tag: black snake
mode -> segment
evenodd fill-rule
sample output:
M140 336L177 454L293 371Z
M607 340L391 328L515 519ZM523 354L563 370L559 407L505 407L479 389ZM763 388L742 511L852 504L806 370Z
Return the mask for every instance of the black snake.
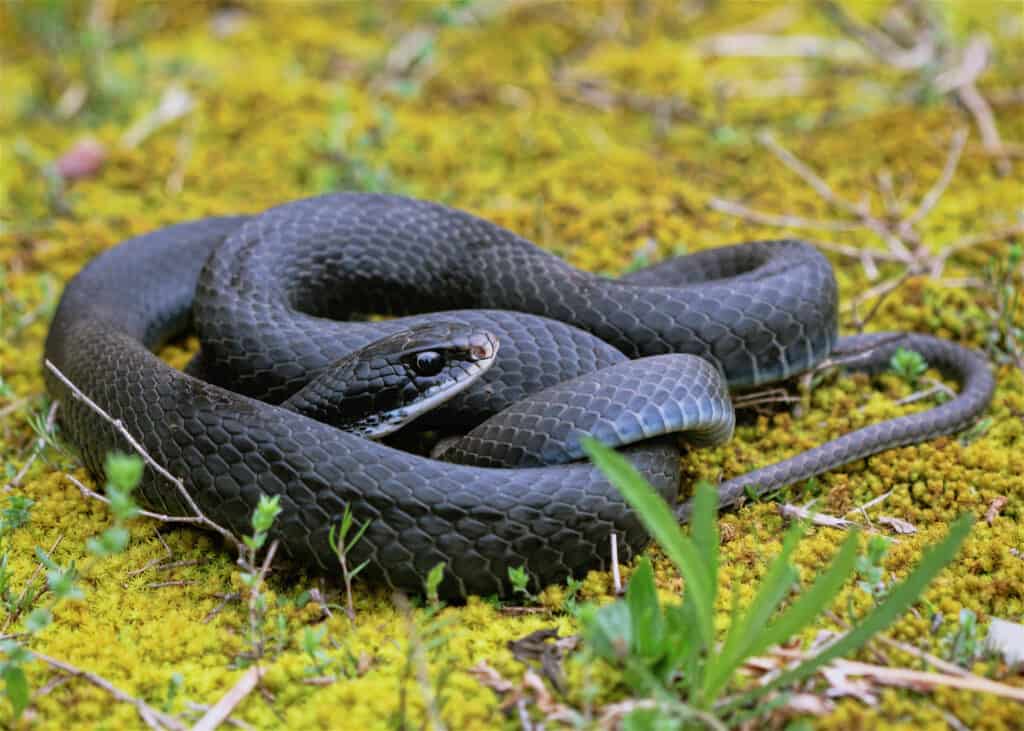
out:
M212 218L172 226L129 240L97 257L66 288L46 342L46 359L136 437L156 460L181 479L204 513L237 533L245 533L260 494L280 495L283 509L273 531L291 558L321 571L336 569L327 534L348 505L366 530L350 560L369 560L366 575L400 589L419 591L427 572L439 562L448 564L442 591L448 595L509 593L508 568L524 566L538 587L609 564L611 533L617 533L621 561L641 550L649 537L614 488L585 460L538 467L467 466L420 457L329 426L278 406L341 356L403 328L436 321L434 313L373 322L360 315L445 311L443 319L493 332L502 347L494 366L458 396L421 419L433 427L474 424L509 406L516 413L494 430L484 425L446 456L511 439L516 448L478 458L479 463L528 465L579 458L572 430L546 442L542 434L569 418L580 419L602 437L642 438L687 423L696 425L698 442L720 439L733 429L720 371L732 387L748 387L792 376L842 352L861 352L859 368L883 368L897 347L911 348L962 385L958 397L925 412L878 424L721 485L721 504L734 503L747 486L772 489L882 450L962 429L986 407L995 385L990 370L979 353L924 335L882 334L837 338L837 287L829 262L811 246L792 240L748 243L681 256L614 281L578 270L501 227L442 205L388 195L336 194L289 203L252 217ZM107 452L127 446L111 425L69 394L65 385L48 371L48 389L62 403L61 424L97 475ZM680 483L676 440L659 436L623 450L667 500L674 500ZM186 329L194 319L203 347L185 375L162 362L150 350ZM169 514L188 514L188 506L167 482L148 473L140 489L145 503ZM698 355L666 361L641 357L668 353ZM575 390L562 392L559 384L574 379ZM597 415L598 406L612 408L613 417Z

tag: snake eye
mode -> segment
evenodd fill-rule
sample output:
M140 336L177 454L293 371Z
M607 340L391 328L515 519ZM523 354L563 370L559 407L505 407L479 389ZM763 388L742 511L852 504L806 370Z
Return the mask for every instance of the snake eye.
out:
M442 354L436 351L425 351L416 354L412 364L414 369L418 375L427 377L436 375L441 372L445 365L445 359Z

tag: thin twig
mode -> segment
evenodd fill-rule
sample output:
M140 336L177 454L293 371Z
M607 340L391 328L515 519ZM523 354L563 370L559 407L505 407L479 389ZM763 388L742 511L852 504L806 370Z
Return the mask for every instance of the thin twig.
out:
M760 211L735 202L715 197L711 199L708 204L713 210L745 219L755 223L786 228L818 229L832 231L849 231L859 229L859 224L837 220L811 219L798 216L785 214L774 214ZM856 257L860 256L860 250L850 247L841 247L844 254Z
M1001 138L990 106L975 84L972 83L958 88L956 93L958 98L973 116L978 127L982 142L986 149L996 157L996 170L1002 176L1008 176L1012 171L1012 166L1009 158L1004 152Z
M852 303L851 307L855 317L853 326L857 333L862 333L867 324L873 319L889 295L895 291L914 275L908 270L896 280L891 280L885 284L877 299L865 317L861 319L856 317L856 310L858 305L865 300L863 296L855 299Z
M139 441L130 433L121 420L113 418L69 380L48 358L44 364L70 391L75 399L82 402L98 415L112 425L153 470L173 485L185 501L196 519L189 521L200 524L218 533L233 545L241 554L245 549L244 545L228 530L207 517L198 506L180 479L174 476L154 459L149 454Z
M611 563L614 591L616 595L622 595L623 591L622 581L619 567L617 539L617 534L613 531L610 536L611 548Z
M118 700L133 705L141 719L151 728L156 729L166 728L175 731L185 731L186 727L176 719L155 709L140 699L135 697L119 688L104 678L96 674L36 651L32 651L33 656L43 662L70 675L81 678L102 689Z
M228 594L212 595L221 598L221 602L209 612L207 614L201 621L202 624L207 624L224 610L228 603L235 601L239 601L241 598L241 592L233 592Z
M175 516L157 513L145 510L139 509L137 515L150 518L166 523L205 524L204 518L196 516ZM107 497L89 488L72 475L64 472L64 476L78 488L82 495L99 501L109 505L111 501Z
M193 727L191 731L212 731L225 722L237 705L255 689L264 674L265 670L258 665L254 665L249 668L229 691L217 701Z
M163 564L158 563L159 559L156 559L157 563L151 562L138 569L128 572L127 576L134 576L145 572L149 570L162 571L170 570L176 568L198 566L202 564L201 560L193 559L181 560Z
M851 509L845 515L860 511L861 513L866 515L866 511L870 508L882 502L892 495L893 490L891 489L881 495L876 497L861 505Z
M905 237L913 232L914 227L929 214L938 202L947 188L955 172L968 137L968 130L960 128L954 133L943 169L937 181L922 199L916 210L902 221L898 230L899 235Z

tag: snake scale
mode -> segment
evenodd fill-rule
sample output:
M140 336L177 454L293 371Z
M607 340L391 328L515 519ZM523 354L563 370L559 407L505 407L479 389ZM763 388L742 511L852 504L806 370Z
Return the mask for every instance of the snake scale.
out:
M994 389L992 373L980 353L926 335L888 334L837 337L837 285L829 262L810 245L790 240L745 243L675 258L615 280L581 271L493 223L439 204L391 195L342 193L290 202L254 216L206 219L179 224L131 239L97 257L67 285L50 330L44 356L82 391L134 435L154 458L180 479L203 512L235 533L245 533L260 494L280 495L283 510L273 530L287 556L317 571L335 570L327 534L348 505L367 530L350 555L354 564L368 559L366 577L400 589L419 592L431 567L446 562L443 595L509 593L508 568L525 566L536 588L610 563L610 534L617 533L620 560L629 560L649 539L637 517L595 467L564 448L560 465L500 467L456 464L422 457L329 426L278 406L333 361L384 336L443 317L494 333L501 347L494 366L463 392L421 419L429 426L475 425L532 397L509 426L480 434L478 446L504 436L529 444L543 425L558 427L563 414L588 414L600 404L633 421L623 430L643 437L652 418L670 430L686 419L719 434L696 434L696 441L723 438L733 428L724 387L745 388L784 379L844 353L860 353L855 367L877 371L899 346L912 348L961 385L957 397L931 410L871 426L719 486L723 506L736 502L747 486L772 489L883 450L962 429L986 407ZM112 425L71 395L62 381L47 371L49 393L62 402L61 424L91 471L99 476L107 452L128 447ZM680 477L677 439L659 436L622 449L665 499L675 501ZM202 349L185 374L163 363L151 351L195 324ZM188 515L188 505L171 485L148 471L139 489L144 504L170 514ZM551 448L518 450L519 465L536 465ZM630 399L642 396L656 405L630 416ZM401 317L369 322L367 312ZM683 399L673 407L665 394Z

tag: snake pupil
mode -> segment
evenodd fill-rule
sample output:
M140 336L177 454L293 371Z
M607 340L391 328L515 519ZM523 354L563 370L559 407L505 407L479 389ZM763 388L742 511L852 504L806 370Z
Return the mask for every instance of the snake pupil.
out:
M425 351L416 354L413 363L413 367L417 374L423 376L434 376L441 372L445 364L445 359L438 351Z

